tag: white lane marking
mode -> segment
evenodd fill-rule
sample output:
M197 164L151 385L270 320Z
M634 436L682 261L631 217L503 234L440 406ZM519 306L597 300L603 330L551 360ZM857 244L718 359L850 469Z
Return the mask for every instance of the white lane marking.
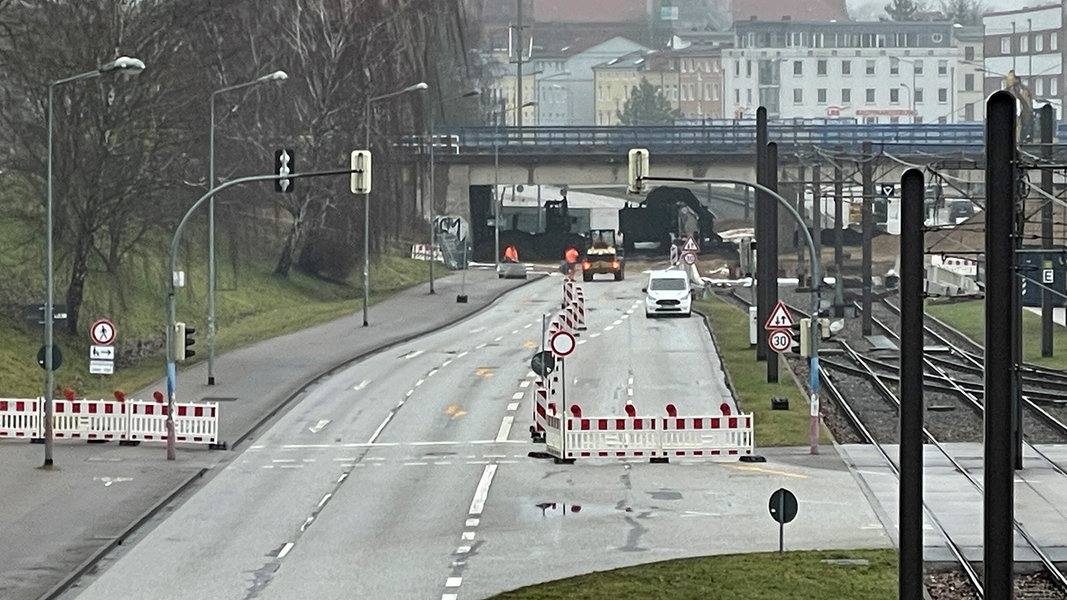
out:
M326 493L320 501L317 508L321 509L329 500L332 496L332 493Z
M532 327L535 324L531 322L531 323L526 324L524 327L524 329Z
M487 343L481 343L474 348L479 349L481 349L487 346L489 344Z
M524 392L517 392L513 394L512 399L515 400L520 400L525 396Z
M620 318L624 320L629 318L630 316L630 314L629 313L622 315Z
M362 389L369 385L370 381L368 380L363 380L352 388L355 392Z
M270 462L277 463L294 463L297 461L294 459L272 459L272 461Z
M439 369L436 368L432 370L427 374L427 377L431 377L435 375L438 371Z
M450 593L448 594L443 594L441 598L441 600L458 600L458 596L459 595Z
M532 383L528 380L524 380L519 383L519 387L522 388L526 388Z
M612 324L613 326L617 326L621 324L622 323L622 319L616 319Z
M391 410L383 421L374 432L371 437L368 441L368 443L373 444L387 425L391 420L395 414L395 410Z
M457 358L461 358L469 354L469 351L463 351L457 355Z
M505 441L508 439L514 419L512 415L506 415L503 419L497 434L496 441Z
M615 327L611 326L607 326L603 329L606 331L610 331Z
M322 419L324 420L319 420L316 424L311 427L309 427L309 431L313 433L317 433L321 431L330 423L330 419Z
M513 335L518 333L520 331L517 329L515 329L510 332Z
M424 466L428 464L430 464L426 462L405 462L404 461L403 466Z
M277 555L275 559L283 559L291 550L295 544L292 542L287 542L282 548Z
M584 339L581 339L576 342L579 345L584 344L589 340Z
M421 386L425 381L425 379L420 379L415 382L414 386L417 387Z
M600 332L596 332L591 334L590 333L590 338L593 338L598 337L602 334Z
M470 552L471 550L471 546L465 546L467 545L458 547L455 553L458 554L466 554Z
M453 362L453 359L447 359L442 363L442 367L443 367L447 366Z
M486 330L486 327L482 326L484 327L479 327L469 330L470 333L478 333Z
M461 587L462 577L448 577L446 580L445 587Z
M473 541L476 535L474 531L466 531L461 535L461 539L465 541Z
M489 464L485 468L478 484L468 512L469 515L479 515L482 513L491 483L497 469L497 465ZM468 532L464 532L463 539L473 539L473 532L470 532L470 538L466 538Z
M517 410L519 406L519 402L512 402L507 405L507 410L510 411L508 412Z
M498 342L502 340L503 338L503 336L499 336L492 341L497 342Z
M627 384L628 385L632 386L634 381L634 380L633 376L629 376L631 377L628 377Z
M468 527L476 527L480 524L480 519L478 518L468 518L465 522L465 526ZM469 552L469 547L468 550Z
M414 389L410 389L406 392L405 397L405 398L409 398L414 393Z
M418 350L409 353L402 358L406 359L411 359L423 354L424 350Z

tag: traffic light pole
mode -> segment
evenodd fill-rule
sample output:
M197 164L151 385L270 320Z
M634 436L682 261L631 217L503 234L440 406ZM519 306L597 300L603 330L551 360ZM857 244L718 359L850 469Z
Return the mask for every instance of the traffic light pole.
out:
M170 279L168 285L166 305L166 325L165 329L167 398L166 432L167 436L166 451L167 460L176 460L175 440L176 436L174 418L176 395L176 371L175 332L177 320L176 315L176 258L181 234L194 212L220 191L239 184L261 181L274 181L285 179L307 178L334 175L349 175L355 171L349 169L303 173L260 175L237 178L212 188L196 201L187 211L177 226L171 242L168 263Z

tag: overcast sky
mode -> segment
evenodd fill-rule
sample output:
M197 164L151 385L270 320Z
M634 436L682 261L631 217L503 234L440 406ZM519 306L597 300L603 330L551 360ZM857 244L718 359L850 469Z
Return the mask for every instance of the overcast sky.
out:
M981 5L988 11L998 11L1016 9L1022 8L1028 6L1042 6L1052 4L1057 4L1056 0L981 0ZM847 0L847 4L851 13L857 9L880 9L890 2L888 0ZM927 4L937 7L940 3L936 0L928 0Z

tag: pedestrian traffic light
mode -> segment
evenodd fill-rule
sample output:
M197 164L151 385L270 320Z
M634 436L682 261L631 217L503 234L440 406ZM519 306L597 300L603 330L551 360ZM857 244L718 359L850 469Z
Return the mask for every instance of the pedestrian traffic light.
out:
M372 173L371 164L371 152L368 150L353 150L351 154L350 171L351 169L351 193L356 194L368 194L371 190L371 177Z
M183 322L176 322L173 341L174 347L174 357L176 361L183 361L196 354L190 347L195 344L194 334L197 331L193 328L188 326Z
M628 153L628 193L642 193L644 190L644 178L648 177L649 161L649 151L646 149L630 149Z
M281 149L276 151L275 156L275 175L289 175L295 171L295 156L293 150L289 149ZM277 192L292 193L294 186L294 180L287 178L280 178L275 180L275 189Z

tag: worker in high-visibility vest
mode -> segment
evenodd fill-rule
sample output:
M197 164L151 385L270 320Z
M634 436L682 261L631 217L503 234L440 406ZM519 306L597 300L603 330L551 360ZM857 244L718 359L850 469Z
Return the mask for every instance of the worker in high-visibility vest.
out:
M504 258L505 262L518 262L518 256L517 249L513 246L507 246L504 253Z
M579 253L578 250L572 247L568 247L565 252L565 259L563 267L563 272L569 276L573 276L576 270L579 257Z

